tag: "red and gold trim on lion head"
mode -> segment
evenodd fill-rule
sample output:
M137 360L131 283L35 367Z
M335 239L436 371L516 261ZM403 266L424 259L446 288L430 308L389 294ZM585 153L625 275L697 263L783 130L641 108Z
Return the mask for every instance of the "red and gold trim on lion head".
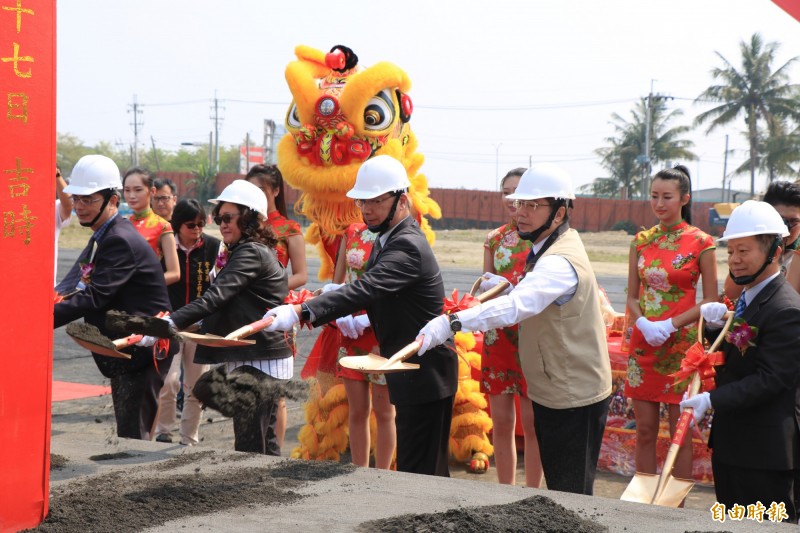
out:
M285 74L293 99L286 117L287 132L278 145L278 167L288 184L303 192L294 209L313 222L306 234L307 241L318 246L321 259L319 279L332 278L334 260L340 239L349 224L362 221L360 212L345 194L354 185L358 169L365 160L376 155L389 155L400 161L407 170L411 186L409 193L416 218L430 242L434 242L434 234L425 217L437 218L441 216L440 206L430 198L426 177L418 172L425 158L417 150L417 140L409 125L413 107L408 93L411 83L406 73L391 63L381 62L367 68L358 65L358 58L348 47L337 45L328 53L305 46L295 48L296 60L287 65Z

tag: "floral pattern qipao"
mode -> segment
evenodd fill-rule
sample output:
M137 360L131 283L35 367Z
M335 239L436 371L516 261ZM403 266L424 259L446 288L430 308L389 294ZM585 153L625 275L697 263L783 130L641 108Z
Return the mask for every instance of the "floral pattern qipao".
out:
M277 257L280 263L286 268L289 262L288 243L288 238L297 235L302 235L300 226L297 222L283 216L277 210L270 213L267 218L267 223L272 229L278 241L276 247Z
M661 224L637 234L632 245L635 249L638 259L637 265L640 282L639 303L643 316L652 321L665 320L681 314L696 305L697 285L700 275L700 255L715 248L711 237L697 228L682 221L669 228ZM696 323L679 329L669 337L665 343L657 347L650 346L638 329L634 327L630 348L625 389L625 395L631 399L678 404L686 387L685 383L676 387L669 375L678 370L685 353L697 338Z
M485 332L481 365L481 391L490 394L514 394L527 395L526 384L520 367L518 349L518 325L505 328L491 329ZM516 224L509 223L490 232L483 246L492 253L495 272L506 279L515 287L523 276L524 267L531 247L530 242L519 237Z

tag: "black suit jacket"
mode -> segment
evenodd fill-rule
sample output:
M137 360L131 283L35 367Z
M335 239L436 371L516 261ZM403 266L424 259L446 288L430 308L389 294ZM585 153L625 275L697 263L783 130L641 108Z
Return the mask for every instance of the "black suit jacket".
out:
M726 364L717 368L716 389L710 393L714 414L709 444L713 449L715 458L723 463L748 468L770 470L785 470L800 468L798 456L800 452L800 420L797 409L797 391L800 380L800 296L780 275L764 287L755 300L748 305L741 318L759 330L754 342L756 346L748 348L744 355L733 345L725 341L722 346Z
M360 279L337 290L322 295L307 302L317 326L366 308L383 356L388 357L415 340L420 330L428 321L443 313L444 288L439 266L424 235L414 219L409 216L398 224L377 256L373 258L365 273ZM457 387L457 364L456 355L451 344L435 348L421 357L414 355L408 362L421 364L420 370L386 374L392 404L409 405L432 402L454 395Z
M54 306L54 327L59 327L82 317L86 322L95 326L105 335L112 339L125 336L117 332L107 330L105 323L105 313L113 309L140 316L152 316L171 309L166 287L163 269L154 251L128 220L118 214L111 222L106 232L97 244L91 281L85 290ZM152 348L131 347L123 351L132 354L132 360L117 359L93 354L97 365L103 375L109 377L139 370L153 363ZM178 351L178 342L171 342L170 354ZM168 360L160 364L170 365Z

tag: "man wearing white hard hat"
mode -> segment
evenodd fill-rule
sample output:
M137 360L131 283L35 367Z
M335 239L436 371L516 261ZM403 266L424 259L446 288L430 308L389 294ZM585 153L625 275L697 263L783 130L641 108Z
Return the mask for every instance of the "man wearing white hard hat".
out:
M260 188L244 180L235 180L210 202L216 206L212 212L228 251L217 262L221 268L203 295L177 310L169 319L180 330L202 320L201 332L223 336L243 326L261 319L265 310L280 305L288 294L288 276L274 250L277 240L271 228L263 224L267 216L267 199ZM280 333L261 331L249 336L256 344L221 348L198 345L194 362L200 364L222 364L210 373L220 372L226 375L247 374L260 383L276 379L290 379L293 374L293 354L290 346ZM234 444L235 450L279 456L281 452L275 429L278 397L257 398L253 406L233 407ZM201 377L193 390L196 397L211 408L220 408L214 403L228 391L215 391L203 384L209 382Z
M714 409L714 417L709 440L717 501L729 509L736 504L746 507L760 502L768 508L774 502L785 509L787 521L797 522L797 512L793 498L793 469L800 468L800 405L797 394L800 377L800 358L797 353L800 331L800 297L780 273L783 240L790 232L775 208L764 202L746 201L732 212L721 241L728 244L728 263L732 280L744 289L736 304L733 332L720 346L726 362L716 368L716 388L680 402L681 408L692 407L696 421L702 419L708 409ZM719 302L701 305L701 312L709 327L718 329L727 307Z
M519 335L520 364L528 386L528 396L533 405L535 426L546 483L549 489L591 495L611 391L611 371L595 276L578 233L569 228L568 219L575 196L570 176L555 164L540 164L529 169L522 176L515 193L509 196L517 209L520 238L532 241L532 249L526 263L524 279L505 295L470 309L435 319L418 332L424 346L420 353L440 344L461 329L480 331L520 324ZM485 273L482 290L492 287L505 278Z
M414 340L418 329L429 320L443 312L444 288L439 266L425 237L411 214L407 191L410 185L406 170L400 162L389 156L372 157L359 168L354 186L347 194L361 210L364 221L371 231L379 234L364 275L359 279L340 288L323 294L301 305L285 305L269 311L266 316L275 316L271 330L287 330L300 320L318 326L365 308L380 345L381 354L393 354ZM398 471L444 476L449 476L448 450L453 401L457 385L457 362L454 350L442 346L429 358L412 357L408 362L421 364L419 370L386 374L390 398L396 409L397 449L397 467Z
M155 253L130 222L118 214L121 183L118 167L110 158L100 155L88 155L81 158L73 168L70 184L63 190L72 195L76 214L80 224L93 230L89 243L62 282L56 286L56 291L68 298L54 305L54 327L59 327L80 318L97 327L103 334L112 338L119 335L106 329L105 317L107 310L117 310L140 316L152 316L171 309L162 268ZM122 350L132 357L128 360L93 354L96 364L103 375L110 379L118 437L148 440L157 411L159 392L178 345L172 342L166 359L155 365L152 348L137 346Z

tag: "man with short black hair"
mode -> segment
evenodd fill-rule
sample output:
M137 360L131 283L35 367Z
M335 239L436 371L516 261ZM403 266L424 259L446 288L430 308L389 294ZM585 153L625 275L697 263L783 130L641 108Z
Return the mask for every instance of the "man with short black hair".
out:
M118 168L111 159L100 155L87 155L80 159L73 169L70 184L63 190L73 195L76 215L81 225L94 230L89 243L64 279L55 289L67 299L54 305L54 327L58 328L80 318L97 327L103 335L113 338L121 335L106 328L106 311L115 310L141 316L152 316L171 309L162 268L154 251L128 220L120 216L117 209L122 185ZM179 344L172 342L164 360L156 361L152 348L136 346L123 350L131 359L119 359L93 353L96 365L103 375L110 379L118 437L149 440L158 405L157 397Z
M155 213L167 221L171 221L173 211L177 202L177 188L175 183L168 178L158 177L153 182L153 186L156 190L151 202L151 207Z

